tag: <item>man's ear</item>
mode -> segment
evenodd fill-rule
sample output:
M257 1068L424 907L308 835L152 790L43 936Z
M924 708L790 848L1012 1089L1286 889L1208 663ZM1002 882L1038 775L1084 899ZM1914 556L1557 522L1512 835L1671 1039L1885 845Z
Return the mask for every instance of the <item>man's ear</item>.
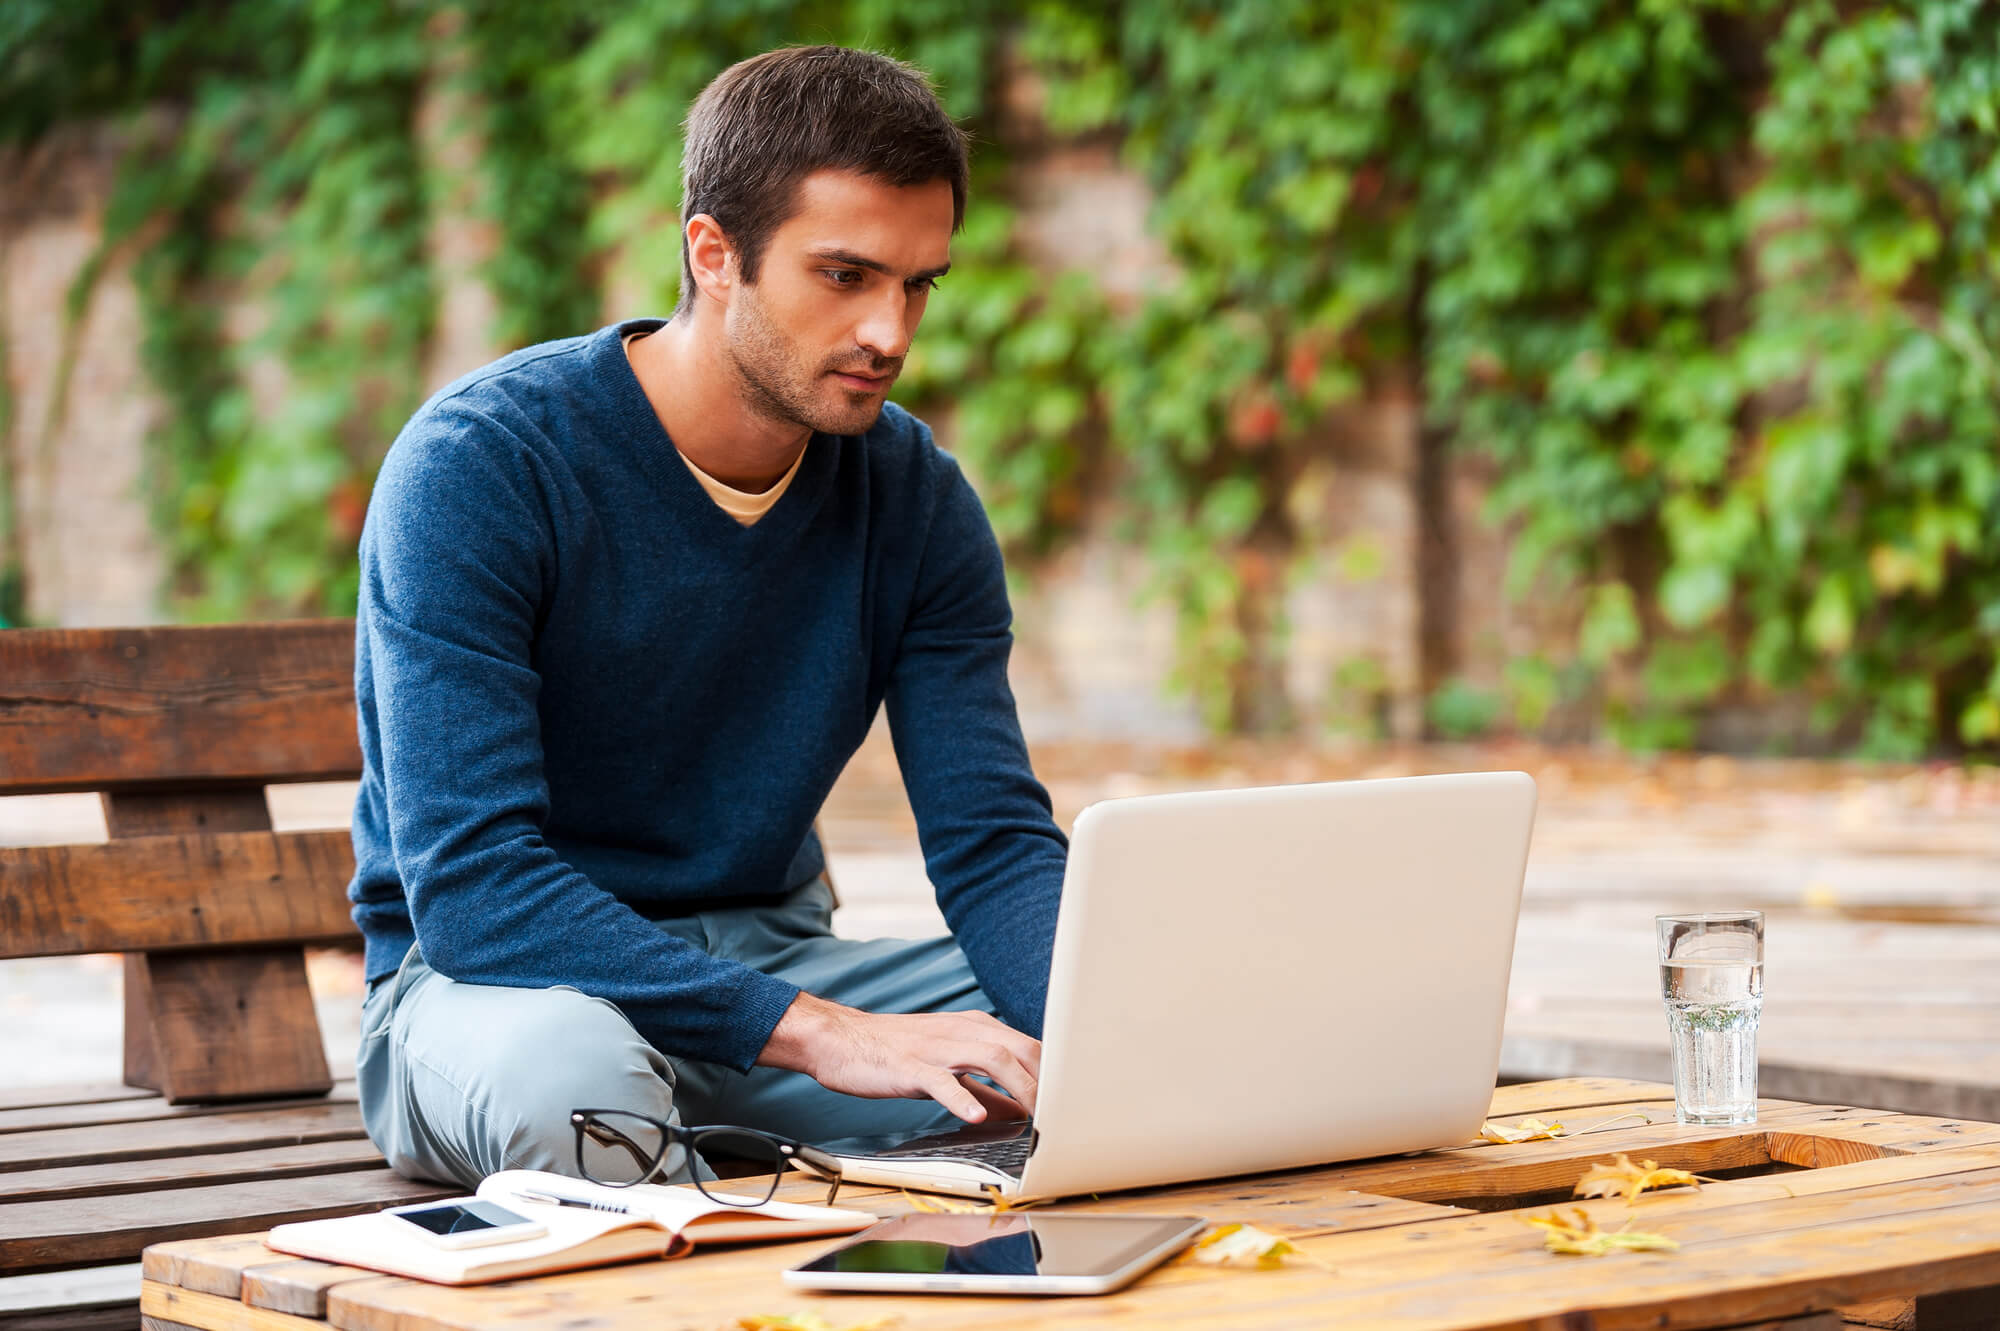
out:
M703 213L688 219L684 229L684 242L693 279L701 293L726 306L738 274L735 252L718 223L711 215Z

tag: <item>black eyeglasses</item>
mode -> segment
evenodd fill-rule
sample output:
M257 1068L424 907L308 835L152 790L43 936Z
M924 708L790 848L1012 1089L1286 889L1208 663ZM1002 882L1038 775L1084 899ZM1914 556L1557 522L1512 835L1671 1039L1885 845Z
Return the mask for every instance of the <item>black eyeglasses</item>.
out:
M831 1205L842 1183L837 1158L813 1146L759 1130L730 1126L683 1127L630 1111L603 1109L573 1109L570 1118L576 1134L576 1158L580 1175L591 1182L622 1188L650 1181L661 1172L669 1149L678 1142L721 1170L737 1165L749 1167L737 1177L704 1182L689 1163L695 1186L710 1199L726 1205L755 1206L771 1200L788 1164L794 1164L830 1182L826 1202Z

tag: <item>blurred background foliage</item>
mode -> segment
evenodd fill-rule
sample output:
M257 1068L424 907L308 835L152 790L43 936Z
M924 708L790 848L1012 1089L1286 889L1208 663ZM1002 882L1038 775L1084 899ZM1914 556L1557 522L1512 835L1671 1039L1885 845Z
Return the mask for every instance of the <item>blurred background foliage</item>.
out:
M121 117L131 124L101 254L136 245L146 366L172 408L153 443L153 493L188 617L351 610L355 540L375 464L424 388L417 378L439 298L427 230L443 194L472 187L500 242L486 270L506 345L571 335L600 323L607 289L671 308L678 269L678 125L691 98L728 62L791 41L837 41L891 51L924 67L979 140L973 209L898 396L944 408L1017 564L1062 549L1098 511L1120 513L1178 613L1180 676L1216 729L1283 730L1284 591L1322 547L1311 499L1330 410L1387 391L1419 398L1418 485L1435 484L1456 453L1490 460L1493 516L1514 529L1513 592L1578 607L1563 644L1510 662L1497 692L1452 675L1449 645L1425 653L1432 732L1533 731L1558 707L1584 706L1627 745L1687 746L1715 706L1772 699L1808 718L1796 742L1899 757L2000 745L2000 7L1977 0L1838 5L1818 0L1382 0L1321 1L712 0L672 4L491 0L445 6L361 0L11 0L0 12L0 143L30 144L67 122ZM1085 272L1051 273L1023 253L1007 161L1022 130L997 105L1005 77L1038 89L1040 133L1112 142L1155 192L1150 227L1169 263L1140 300L1115 301ZM440 85L462 96L481 149L460 167L420 150L419 103ZM268 324L245 338L223 328L217 294L261 278L272 291ZM281 412L252 410L246 367L275 354L288 374Z

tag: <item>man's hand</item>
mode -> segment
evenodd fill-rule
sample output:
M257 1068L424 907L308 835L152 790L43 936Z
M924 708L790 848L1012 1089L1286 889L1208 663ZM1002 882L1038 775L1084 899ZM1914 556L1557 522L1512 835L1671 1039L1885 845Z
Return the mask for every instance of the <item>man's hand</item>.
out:
M873 1014L801 993L786 1011L757 1060L759 1064L802 1072L832 1090L868 1098L932 1098L966 1122L981 1123L992 1113L1017 1118L1034 1110L1039 1077L1040 1043L979 1010L916 1014ZM1002 1095L969 1077L987 1076L1008 1094Z

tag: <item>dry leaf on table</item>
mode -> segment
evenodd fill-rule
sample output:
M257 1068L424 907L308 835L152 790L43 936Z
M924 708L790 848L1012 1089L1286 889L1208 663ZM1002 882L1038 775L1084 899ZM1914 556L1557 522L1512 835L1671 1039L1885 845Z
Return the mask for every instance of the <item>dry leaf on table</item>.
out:
M1050 1198L1033 1198L1022 1200L1011 1199L1002 1194L997 1185L987 1184L985 1190L990 1201L992 1210L1000 1213L1030 1209L1047 1204L1056 1199Z
M1700 1180L1688 1171L1660 1168L1654 1160L1644 1160L1635 1165L1625 1153L1619 1153L1614 1164L1593 1165L1575 1185L1574 1196L1592 1198L1623 1195L1629 1204L1642 1192L1682 1186L1698 1187Z
M926 1197L904 1191L903 1195L915 1211L934 1214L941 1213L961 1214L984 1213L992 1211L991 1205L950 1197Z
M1287 1240L1248 1225L1233 1223L1216 1227L1198 1241L1191 1253L1191 1259L1198 1263L1223 1266L1253 1265L1260 1269L1276 1269L1284 1265L1287 1257L1296 1257L1310 1265L1316 1265Z
M1636 1118L1647 1124L1651 1123L1651 1118L1641 1111L1632 1111L1571 1131L1560 1121L1548 1123L1534 1117L1523 1119L1519 1124L1511 1126L1489 1121L1481 1128L1480 1139L1500 1145L1588 1134Z
M1567 1135L1567 1130L1561 1122L1545 1123L1539 1119L1530 1117L1512 1127L1489 1121L1483 1125L1480 1135L1483 1139L1494 1144L1512 1144L1528 1141L1552 1139Z
M1568 1255L1602 1256L1613 1250L1644 1251L1672 1251L1679 1247L1678 1242L1659 1234L1622 1228L1617 1231L1602 1231L1582 1208L1572 1208L1573 1220L1565 1219L1558 1211L1552 1210L1545 1216L1524 1217L1525 1222L1545 1230L1545 1246L1549 1252Z
M864 1322L835 1324L816 1313L807 1312L793 1315L764 1314L739 1318L735 1324L737 1331L880 1331L896 1323L898 1319L894 1316L872 1319Z
M950 1197L922 1197L904 1190L903 1195L914 1210L927 1213L990 1214L1024 1210L1047 1204L1052 1198L1038 1198L1019 1201L1005 1197L995 1185L987 1185L987 1201L980 1202Z

